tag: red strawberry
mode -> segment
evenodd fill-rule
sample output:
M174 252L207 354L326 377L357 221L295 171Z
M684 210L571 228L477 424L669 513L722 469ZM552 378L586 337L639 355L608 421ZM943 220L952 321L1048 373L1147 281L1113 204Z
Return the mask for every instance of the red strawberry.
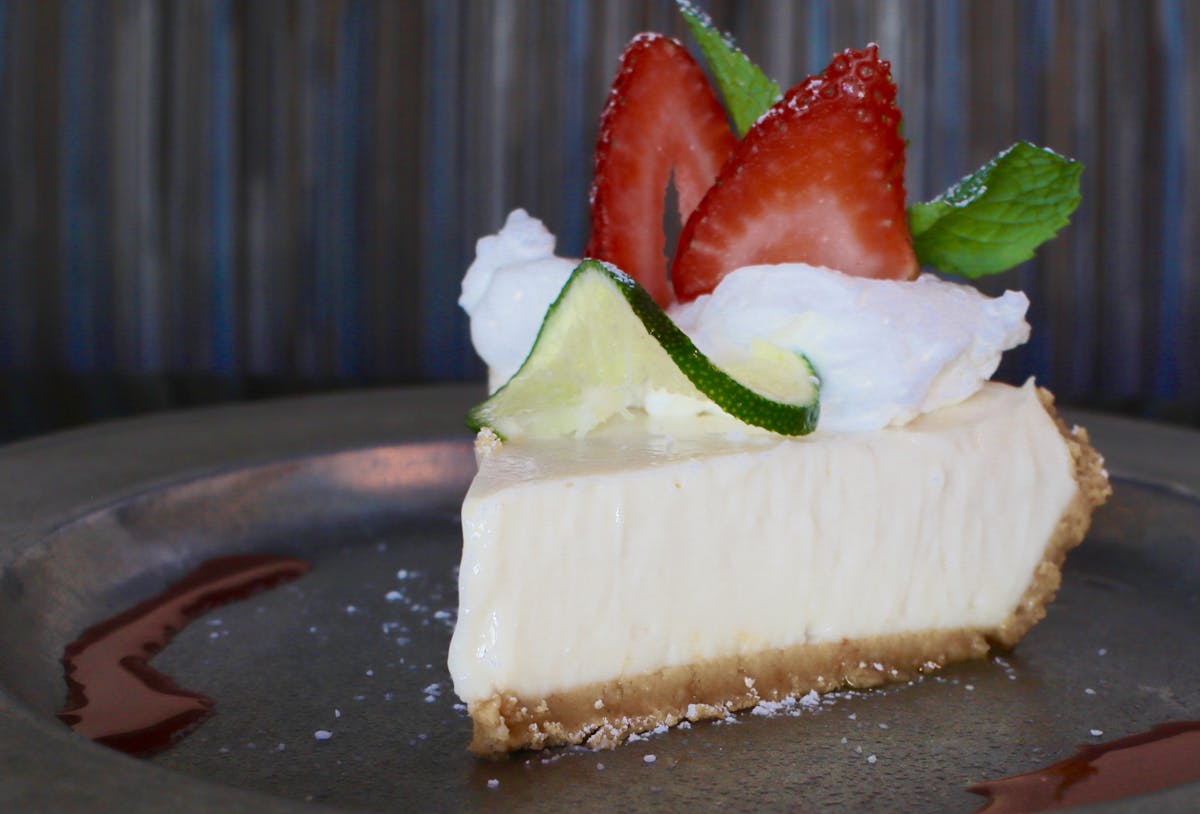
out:
M901 113L895 104L896 89L890 75L890 63L880 60L874 43L863 51L845 50L822 73L797 85L749 131L683 229L671 274L676 295L682 302L711 291L726 273L744 265L795 262L831 267L856 276L899 279L912 277L918 269L905 214L904 143L899 133Z
M631 41L621 58L621 65L601 118L591 199L592 235L584 255L613 263L638 281L663 308L673 299L667 275L667 258L664 251L664 197L673 172L681 222L685 222L713 182L736 143L722 108L703 72L681 44L658 34L640 34Z

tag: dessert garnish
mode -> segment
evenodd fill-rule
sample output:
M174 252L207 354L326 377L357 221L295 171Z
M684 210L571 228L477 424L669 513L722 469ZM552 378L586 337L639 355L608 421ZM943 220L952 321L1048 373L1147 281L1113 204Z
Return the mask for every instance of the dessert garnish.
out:
M601 116L591 200L592 235L584 255L609 261L637 280L663 308L674 299L664 269L664 195L669 183L675 184L681 222L688 219L736 145L724 113L703 72L681 44L659 34L643 34L633 38L622 57L622 65Z
M780 88L738 48L730 36L721 32L714 26L710 17L687 0L677 0L677 6L695 38L706 61L713 73L739 138L744 137L762 114L782 97Z
M697 399L707 397L725 411L751 424L785 435L801 435L812 431L817 422L818 382L807 359L764 342L756 343L744 362L726 372L713 365L651 299L646 291L614 266L586 259L571 275L556 301L551 305L530 355L512 379L489 399L469 412L468 425L477 430L489 427L501 437L582 435L643 398L649 385L668 394Z
M621 287L643 334L648 333L675 364L616 370L630 354L610 352L604 364L580 364L569 374L570 363L539 338L516 379L470 413L470 427L489 426L502 436L584 434L614 414L638 406L645 391L692 392L695 387L718 409L745 423L789 435L805 434L816 427L818 384L830 374L805 348L784 348L766 336L718 359L677 341L667 314L712 293L733 270L784 264L835 269L842 274L879 280L913 280L922 264L971 278L1002 271L1031 257L1036 246L1053 237L1079 203L1079 163L1021 141L930 202L905 208L904 149L895 83L875 44L837 54L826 69L783 94L697 8L679 3L713 73L739 137L735 135L701 69L679 43L657 34L640 34L628 45L601 119L591 200L592 237L584 254L615 266L637 285ZM570 333L603 335L604 328L557 314L560 303L547 311L539 337L595 349L595 342ZM674 183L682 229L669 266L664 262L664 192ZM701 369L725 374L753 392L702 383L717 378L692 375ZM609 331L610 341L626 342Z
M1056 235L1080 203L1079 182L1082 164L1026 142L1018 142L929 202L911 205L907 219L918 263L949 273L975 277L1002 272L1031 258L1036 248ZM840 147L848 153L885 146L895 151L900 121L888 62L879 62L874 46L836 56L824 72L797 85L780 104L778 88L736 48L731 38L715 29L709 16L685 0L677 2L702 50L740 133L746 135L746 121L761 126L768 117L782 117L773 126L787 128L789 108L818 107L807 117L805 127L814 130L827 117L824 152ZM871 186L846 190L845 198L866 197L878 191ZM791 163L815 163L821 157L798 151L791 156ZM899 145L899 202L903 206L903 145ZM857 128L867 131L864 143L848 143L842 138L853 138ZM903 277L902 272L885 268L883 277ZM852 112L855 121L849 124L835 120ZM828 103L823 110L811 100L813 96ZM855 267L831 266L855 274ZM883 163L876 170L897 169ZM872 132L869 123L884 125ZM819 134L811 137L820 144Z
M899 131L900 117L888 63L880 60L874 44L861 51L847 50L835 58L822 74L800 83L764 114L737 145L734 153L683 228L671 270L675 293L684 302L711 291L729 271L749 265L797 262L837 269L858 277L908 279L918 271L905 217L904 144Z
M1157 726L1152 730L1105 743L1083 745L1072 757L1037 770L1010 777L975 784L968 790L989 798L976 814L1032 814L1043 811L1070 809L1130 798L1200 781L1200 721L1180 721ZM1148 800L1147 811L1156 807Z
M58 717L78 733L117 750L142 757L167 749L214 714L215 701L203 694L186 689L150 665L150 661L189 623L213 609L302 576L310 567L304 560L266 555L235 555L210 559L157 596L145 600L114 617L90 627L65 648L63 661L69 697Z
M972 278L1002 272L1032 258L1037 247L1054 237L1080 202L1079 181L1083 168L1081 164L1025 142L1018 142L930 202L912 206L909 211L909 226L919 261L943 271Z

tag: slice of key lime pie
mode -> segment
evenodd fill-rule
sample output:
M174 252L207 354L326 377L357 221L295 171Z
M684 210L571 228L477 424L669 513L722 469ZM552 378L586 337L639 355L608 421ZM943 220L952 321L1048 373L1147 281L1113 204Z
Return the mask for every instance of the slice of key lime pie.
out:
M562 744L617 745L631 734L815 692L905 679L1015 643L1042 617L1060 582L1060 565L1110 491L1100 460L1082 430L1065 428L1044 389L989 383L1003 352L1027 340L1026 297L1011 291L997 298L916 270L920 264L972 276L1012 267L1061 227L1078 200L1079 165L1044 150L1019 144L931 203L905 209L903 146L889 67L871 47L838 55L826 70L783 95L696 12L684 8L726 100L736 137L701 70L678 42L645 34L631 42L602 119L592 203L592 238L582 263L554 256L554 239L541 223L518 209L498 234L482 239L462 287L476 349L488 364L492 396L470 413L480 470L464 502L459 614L448 660L454 684L474 720L473 752L485 755ZM668 274L663 261L663 191L674 178L684 227Z

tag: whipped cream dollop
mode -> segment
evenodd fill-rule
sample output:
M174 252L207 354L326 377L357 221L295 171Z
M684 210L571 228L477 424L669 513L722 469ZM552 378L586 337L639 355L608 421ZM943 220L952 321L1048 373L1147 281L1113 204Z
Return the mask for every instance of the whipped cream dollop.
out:
M554 256L556 240L542 222L520 208L510 213L501 232L477 240L476 257L463 279L459 305L469 314L471 338L475 349L489 368L489 390L493 392L505 383L520 367L533 345L545 315L579 261Z
M858 432L905 424L921 414L962 401L974 394L995 372L1003 352L1028 340L1029 326L1024 318L1029 304L1024 293L1009 291L997 298L987 297L971 286L947 282L927 273L912 281L874 280L799 263L741 267L727 275L711 293L670 309L669 315L716 365L732 364L749 353L752 341L761 340L807 356L821 380L819 431ZM519 209L510 214L501 232L478 240L477 256L464 278L460 303L470 316L472 342L489 368L489 384L493 392L517 371L532 347L548 306L553 302L578 261L554 256L555 238L541 222ZM679 413L679 399L660 407ZM660 406L651 398L645 406L652 415ZM704 403L681 407L705 412Z
M917 416L964 400L975 393L997 368L1003 351L1027 341L1030 329L1024 318L1029 303L1024 294L1010 291L993 300L970 286L949 283L927 273L912 281L866 279L803 264L742 267L724 278L713 292L671 310L671 317L716 364L739 357L756 337L808 357L821 381L819 429L842 432L870 430L909 422Z

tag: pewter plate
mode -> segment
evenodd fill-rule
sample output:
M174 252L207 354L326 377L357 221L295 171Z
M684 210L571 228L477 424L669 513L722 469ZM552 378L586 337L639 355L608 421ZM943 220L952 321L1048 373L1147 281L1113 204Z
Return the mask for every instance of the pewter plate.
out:
M965 790L971 783L1037 768L1070 755L1078 743L1115 739L1172 720L1200 720L1200 434L1100 416L1083 416L1115 477L1116 496L1097 516L1090 538L1068 561L1063 589L1048 618L1013 652L994 660L961 665L912 685L828 698L822 705L655 735L612 752L560 750L485 763L466 754L470 725L454 697L443 661L453 623L459 532L456 509L474 468L460 416L481 392L462 386L340 395L163 415L51 436L0 449L0 810L40 812L358 811L503 809L532 811L680 809L973 811L982 801ZM176 747L150 760L136 760L84 741L54 719L65 693L59 660L64 645L90 625L156 593L207 557L249 551L303 556L315 567L296 582L214 612L185 630L154 663L185 686L216 698L218 714ZM1200 803L1200 784L1108 806L1102 810L1194 810Z

